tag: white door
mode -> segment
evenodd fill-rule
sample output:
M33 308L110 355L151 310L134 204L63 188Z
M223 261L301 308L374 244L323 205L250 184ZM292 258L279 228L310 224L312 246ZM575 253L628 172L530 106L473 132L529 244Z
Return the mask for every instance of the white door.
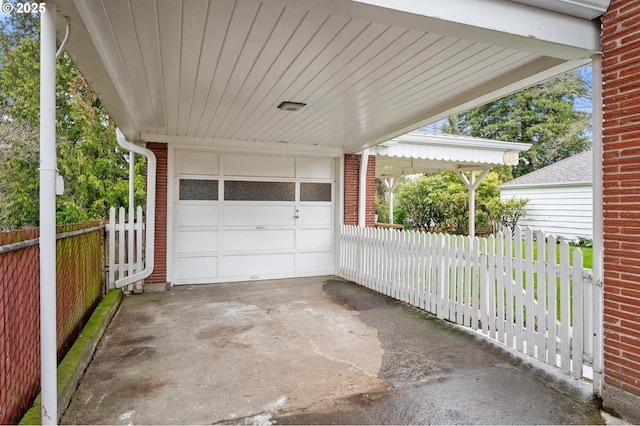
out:
M271 156L220 154L195 151L175 150L173 282L177 284L204 283L333 274L335 201L334 160L330 158L302 158Z

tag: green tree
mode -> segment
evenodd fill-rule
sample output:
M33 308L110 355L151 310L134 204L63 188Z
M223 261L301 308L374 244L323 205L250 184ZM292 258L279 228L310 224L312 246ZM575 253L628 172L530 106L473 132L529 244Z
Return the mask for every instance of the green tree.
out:
M413 226L430 231L446 230L451 233L468 234L469 212L469 192L459 176L452 172L438 174L422 175L415 179L410 179L400 184L397 190L399 202L399 210L406 212L406 217ZM512 200L505 202L500 201L500 192L498 186L505 181L500 171L490 171L476 189L475 206L476 215L475 220L476 229L493 231L495 223L512 229L523 214L527 200Z
M472 136L505 141L531 143L533 147L519 155L527 161L519 163L513 170L513 176L517 177L543 167L590 148L590 114L575 107L578 102L590 102L590 88L579 70L565 74L472 110L451 117L443 125L443 131Z
M406 218L411 224L419 229L424 229L430 231L436 230L445 224L445 205L443 201L443 194L446 194L447 183L442 175L423 175L416 179L408 180L401 184L397 192L399 203L406 214Z
M128 205L128 153L119 148L115 136L115 126L104 107L68 55L63 54L57 62L56 130L57 134L58 168L65 181L65 193L57 198L57 219L59 223L68 223L104 216L110 206ZM34 144L33 130L39 126L39 20L37 15L13 14L0 21L0 108L3 124L8 128L30 129L0 141L0 166L2 170L0 174L0 228L37 225L39 173L37 137ZM144 201L144 161L138 155L136 165L136 205Z
M514 197L509 200L503 201L498 198L489 203L489 208L493 219L501 229L507 230L512 234L513 234L517 225L519 220L525 215L526 211L525 209L528 199L518 199Z
M4 114L0 113L4 118L0 119L0 230L7 228L17 228L26 223L33 223L37 215L38 191L38 179L33 179L38 172L38 131L27 123L19 123L11 121Z

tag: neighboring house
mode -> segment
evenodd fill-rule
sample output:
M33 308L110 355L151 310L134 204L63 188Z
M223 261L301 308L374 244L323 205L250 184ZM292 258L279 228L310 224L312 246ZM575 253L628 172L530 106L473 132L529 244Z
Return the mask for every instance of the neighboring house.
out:
M577 239L578 237L593 238L593 154L590 150L565 159L500 185L501 195L501 200L508 200L512 198L528 199L525 216L521 218L518 224L522 226L528 226L536 230L542 230L546 233L569 239Z
M341 224L374 225L375 157L369 157L369 148L420 127L483 104L582 65L593 64L594 98L594 156L603 166L594 177L594 186L604 171L604 198L595 203L604 210L604 226L596 225L600 241L593 258L596 265L604 247L604 266L594 267L594 280L604 286L604 308L595 310L596 322L603 319L604 361L604 388L599 388L605 405L640 420L640 318L640 203L640 154L640 99L637 79L640 68L640 0L455 0L428 2L379 0L271 1L248 0L226 1L126 0L78 1L47 2L43 30L57 16L57 31L61 36L69 23L68 51L128 140L151 150L158 163L154 214L147 218L147 233L155 238L155 262L144 286L245 280L335 273ZM55 216L55 159L54 137L47 137L41 157L42 195L42 235L51 240ZM55 134L55 104L49 101L40 112L45 136ZM55 31L42 31L43 59L55 57ZM47 75L40 84L44 99L52 99L56 81ZM55 267L43 272L46 279L55 281ZM604 94L604 122L599 117Z

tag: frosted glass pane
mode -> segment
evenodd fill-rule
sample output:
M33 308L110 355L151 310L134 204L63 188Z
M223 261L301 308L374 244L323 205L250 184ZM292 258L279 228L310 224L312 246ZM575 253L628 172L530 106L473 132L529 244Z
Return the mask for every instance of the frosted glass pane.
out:
M218 200L218 180L180 179L179 184L179 200Z
M272 182L250 181L225 181L224 186L224 198L228 201L295 201L295 183L291 182Z
M331 183L306 183L302 182L300 188L300 201L331 201Z

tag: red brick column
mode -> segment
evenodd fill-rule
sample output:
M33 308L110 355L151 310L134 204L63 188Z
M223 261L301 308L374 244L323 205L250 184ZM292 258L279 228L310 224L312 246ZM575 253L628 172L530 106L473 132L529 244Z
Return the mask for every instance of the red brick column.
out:
M168 153L167 145L162 143L147 143L147 147L155 154L157 161L156 192L156 197L155 208L156 212L155 223L155 267L150 277L145 280L145 284L167 284L166 275L167 267L166 263L167 241L167 213Z
M358 225L359 191L359 180L361 155L353 154L346 154L344 161L345 178L344 215L344 224L351 225ZM375 222L375 197L376 193L375 172L375 156L369 156L367 167L367 184L365 216L365 226L374 226Z
M602 19L603 29L602 45L603 49L603 93L604 113L603 134L604 258L604 381L602 396L605 407L613 409L634 423L640 423L640 24L640 0L612 0L609 9Z

